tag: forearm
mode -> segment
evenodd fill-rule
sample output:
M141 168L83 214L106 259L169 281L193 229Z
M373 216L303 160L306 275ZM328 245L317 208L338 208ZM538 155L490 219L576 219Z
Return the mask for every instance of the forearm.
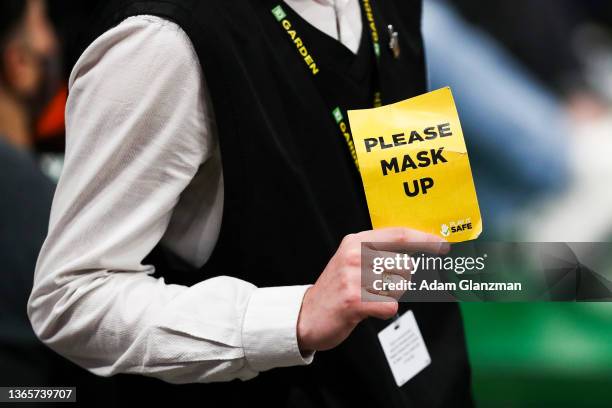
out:
M295 332L298 313L305 287L257 289L249 283L228 277L212 278L191 287L166 284L163 279L156 279L141 272L76 271L59 279L62 274L51 274L37 281L29 306L31 322L39 338L57 352L96 374L106 376L122 373L132 373L156 377L172 383L227 381L238 378L244 380L252 378L265 369L306 363L299 353ZM283 305L275 304L274 297L282 301ZM259 292L268 292L264 300Z

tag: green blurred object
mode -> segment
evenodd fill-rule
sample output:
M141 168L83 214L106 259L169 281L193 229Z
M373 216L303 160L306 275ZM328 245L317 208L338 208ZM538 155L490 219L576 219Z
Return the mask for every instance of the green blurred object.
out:
M612 303L462 303L462 309L465 323L468 348L473 370L473 384L475 399L479 408L500 407L612 407Z

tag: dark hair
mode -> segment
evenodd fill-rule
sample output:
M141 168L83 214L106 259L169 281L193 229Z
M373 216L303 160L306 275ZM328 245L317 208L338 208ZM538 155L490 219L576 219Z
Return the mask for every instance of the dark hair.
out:
M27 4L27 0L0 0L0 49L4 47L6 40L23 19L25 14Z

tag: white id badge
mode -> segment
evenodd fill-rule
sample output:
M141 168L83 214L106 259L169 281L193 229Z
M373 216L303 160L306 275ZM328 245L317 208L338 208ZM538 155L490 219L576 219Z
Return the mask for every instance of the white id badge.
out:
M397 384L400 387L411 379L431 363L431 359L413 313L409 311L378 333L378 337L391 370Z

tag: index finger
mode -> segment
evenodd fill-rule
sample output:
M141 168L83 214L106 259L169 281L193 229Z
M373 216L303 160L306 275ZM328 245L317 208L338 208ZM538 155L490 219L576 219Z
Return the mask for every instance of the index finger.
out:
M420 251L435 254L446 254L450 249L450 244L442 238L435 235L412 229L399 227L388 228L365 231L356 234L358 240L373 250L393 252L413 252Z

